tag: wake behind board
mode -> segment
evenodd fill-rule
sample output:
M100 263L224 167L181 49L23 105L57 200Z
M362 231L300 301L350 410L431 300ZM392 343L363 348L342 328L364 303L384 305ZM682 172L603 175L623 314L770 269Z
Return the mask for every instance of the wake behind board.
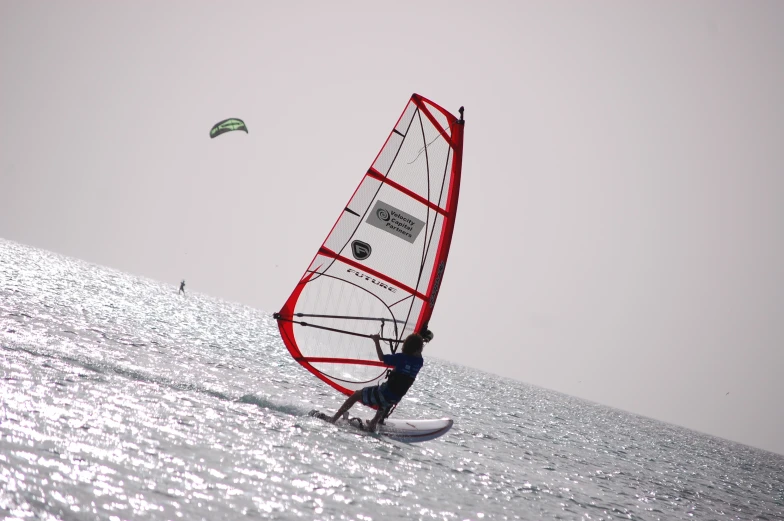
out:
M446 418L440 419L425 419L419 420L397 419L386 419L383 424L378 424L375 433L395 440L410 443L422 442L432 440L441 436L450 430L453 424L453 420ZM337 425L342 426L350 426L366 432L366 420L346 415L338 420ZM313 410L308 415L327 421L329 420L329 416L319 411Z

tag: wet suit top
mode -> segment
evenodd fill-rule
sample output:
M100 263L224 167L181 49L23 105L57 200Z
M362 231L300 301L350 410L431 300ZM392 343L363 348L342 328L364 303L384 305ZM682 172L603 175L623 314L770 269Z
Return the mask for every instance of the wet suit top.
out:
M402 353L391 354L383 356L383 361L386 365L394 367L393 368L386 382L382 385L381 389L387 399L396 403L404 396L414 381L424 362L422 356L411 356L400 352Z

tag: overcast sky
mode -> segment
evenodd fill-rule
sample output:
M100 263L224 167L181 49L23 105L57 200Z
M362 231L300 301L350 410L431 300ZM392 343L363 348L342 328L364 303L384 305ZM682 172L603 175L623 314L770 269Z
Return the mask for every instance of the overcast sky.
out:
M428 354L784 454L784 3L711 1L629 2L238 2L152 1L36 2L0 0L0 236L176 285L184 277L189 289L274 312L283 304L379 150L413 91L455 112L465 105L466 129L462 192L450 259L431 326L436 335ZM213 123L229 117L243 118L251 131L208 138Z

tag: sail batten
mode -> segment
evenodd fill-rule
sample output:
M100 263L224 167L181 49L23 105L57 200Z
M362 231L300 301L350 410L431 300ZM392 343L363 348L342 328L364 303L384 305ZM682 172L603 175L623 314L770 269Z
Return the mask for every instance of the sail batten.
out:
M460 182L463 134L462 112L460 120L433 102L414 93L354 192L289 298L276 316L282 337L293 358L320 379L346 394L386 378L386 366L378 361L371 335L380 334L385 351L394 351L406 337L427 327L442 283L454 226Z
M384 286L376 281L372 277L377 277L383 281L400 288L412 295L423 300L428 300L427 296L422 294L416 290L409 287L402 282L392 278L367 266L361 264L348 258L331 251L326 248L322 247L320 253L358 269L370 275L372 279L366 279L380 286L385 287L391 291L396 289ZM362 272L348 271L359 277L363 277Z
M388 179L380 173L371 168L367 175L397 189L412 198L427 206L431 209L443 215L446 215L446 211L435 203L417 194L393 181Z

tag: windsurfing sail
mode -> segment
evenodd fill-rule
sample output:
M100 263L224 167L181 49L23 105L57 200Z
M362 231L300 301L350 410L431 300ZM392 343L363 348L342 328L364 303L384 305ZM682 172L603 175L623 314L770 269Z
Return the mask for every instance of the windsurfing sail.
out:
M381 333L384 352L395 352L409 334L426 330L443 280L455 223L461 174L464 124L461 106L459 119L431 101L414 93L381 149L289 298L275 316L283 341L294 359L323 381L345 394L383 381L388 368L378 359L371 335Z
M236 118L230 118L217 123L210 129L210 138L214 138L227 132L234 131L244 131L247 135L248 131L247 126L243 120Z

